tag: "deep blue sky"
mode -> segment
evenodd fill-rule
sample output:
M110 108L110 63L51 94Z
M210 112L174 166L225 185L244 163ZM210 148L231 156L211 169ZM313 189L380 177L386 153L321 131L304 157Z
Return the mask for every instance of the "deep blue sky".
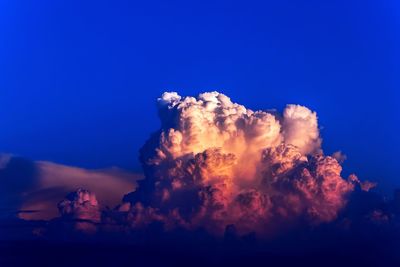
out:
M272 108L282 109L287 102L307 105L318 112L326 153L342 150L348 157L345 166L347 172L357 172L361 177L379 181L382 186L400 186L399 142L400 122L399 117L400 63L400 5L396 0L330 1L132 1L43 1L0 0L0 150L39 160L47 160L90 168L99 168L114 165L132 169L138 168L137 151L152 131L159 126L154 101L164 90L175 90L184 95L196 95L202 91L215 90L224 92L234 100L253 109Z

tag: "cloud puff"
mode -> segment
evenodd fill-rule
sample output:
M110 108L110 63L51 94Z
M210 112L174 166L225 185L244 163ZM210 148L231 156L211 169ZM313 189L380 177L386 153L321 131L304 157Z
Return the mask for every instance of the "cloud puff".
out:
M317 117L316 113L303 106L297 105L288 105L284 111L283 116L283 128L284 142L287 144L291 144L295 146L304 154L315 152L320 149L321 141L319 134L318 124Z
M97 230L96 224L101 223L101 213L99 205L97 200L95 194L87 190L83 189L79 189L74 192L67 195L65 199L58 204L58 208L63 219L74 223L74 229L87 233L94 232Z
M161 122L161 129L148 140L141 150L141 159L146 178L141 182L137 191L126 196L124 200L130 203L129 216L132 225L139 225L156 220L163 222L166 227L204 228L213 233L222 235L227 225L234 225L239 233L256 232L267 235L298 223L317 224L335 219L339 211L345 206L348 194L353 191L355 180L346 180L341 177L341 166L335 158L323 155L316 113L303 106L295 105L287 105L282 116L264 111L254 111L233 102L226 96L217 92L202 93L197 97L182 97L174 92L166 92L158 100L158 110Z

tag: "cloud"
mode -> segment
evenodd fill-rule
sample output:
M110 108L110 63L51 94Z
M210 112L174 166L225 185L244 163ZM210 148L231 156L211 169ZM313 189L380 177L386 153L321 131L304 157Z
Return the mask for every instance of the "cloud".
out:
M340 151L337 151L333 153L332 156L334 158L341 164L347 159L347 156Z
M338 161L333 157L323 155L316 113L303 106L295 105L287 105L282 115L265 111L254 111L231 101L229 97L217 92L202 93L197 97L182 97L174 92L166 92L158 100L158 110L162 128L152 136L141 149L141 160L146 178L140 184L138 189L125 197L124 201L130 203L129 217L132 225L138 225L156 220L164 223L166 228L181 227L188 229L204 228L218 235L222 235L227 225L234 225L240 234L252 232L268 235L300 223L315 225L334 220L346 204L348 195L352 192L357 181L353 179L348 180L341 177L341 167Z
M217 255L229 258L229 263L246 262L250 259L257 263L269 253L269 261L282 265L282 260L289 259L290 263L306 262L310 265L324 265L327 257L340 265L350 262L376 263L389 266L388 262L399 261L395 249L399 241L400 190L391 201L371 190L376 184L367 181L362 182L353 174L346 179L341 176L341 164L345 157L340 151L328 157L323 152L316 113L303 106L288 105L283 112L253 111L233 102L223 94L212 92L193 97L182 97L175 93L165 93L157 100L161 127L145 143L140 152L145 179L138 181L139 187L133 192L137 175L115 168L103 170L88 170L46 162L35 162L8 155L0 157L0 204L13 210L26 209L20 216L27 219L46 219L56 217L58 207L59 217L45 222L17 219L0 221L0 240L25 240L41 238L64 242L68 240L89 242L84 245L107 241L92 249L98 255L109 255L114 261L124 255L133 255L131 261L141 257L146 263L162 245L169 248L166 254L154 259L162 261L181 259L183 254L194 253L181 261L186 263L197 256L199 251L214 262ZM137 254L121 253L121 244L126 244L127 251L137 250ZM103 245L110 242L113 250ZM118 205L113 210L104 207ZM189 250L182 254L182 248Z
M74 229L80 231L87 233L95 233L97 229L96 224L101 223L101 213L98 201L94 193L84 189L79 189L74 192L67 195L65 199L58 204L58 208L63 219L68 221L69 219L74 225Z
M54 218L58 216L57 203L62 199L70 192L82 187L95 191L101 204L113 207L119 203L123 195L135 189L137 180L142 178L141 174L132 173L118 168L114 168L95 170L91 170L63 165L44 161L33 161L18 157L7 155L5 156L0 156L0 162L4 163L0 171L0 208L3 214L8 215L18 213L19 218L30 220L46 220Z
M283 132L285 143L294 145L304 154L306 154L318 151L320 148L321 143L321 139L319 133L317 118L316 112L313 112L307 108L303 106L297 105L288 105L284 111L283 118Z
M272 237L296 228L313 227L336 220L345 209L350 197L355 190L368 191L376 184L361 181L353 174L346 179L341 176L342 168L340 164L344 156L338 152L331 156L323 155L316 111L297 105L288 105L282 113L266 111L254 111L232 101L226 96L217 92L202 93L197 97L182 97L175 92L163 94L157 101L158 110L161 126L140 149L140 157L145 178L136 183L140 176L116 168L101 170L89 170L41 161L35 162L13 157L6 157L1 161L0 179L9 188L24 184L22 189L11 191L20 193L16 207L27 212L19 212L20 218L30 220L56 218L58 213L62 216L54 220L53 230L68 228L82 232L121 233L153 229L154 225L161 225L165 231L184 230L189 231L201 229L212 235L223 237L227 229L239 237L253 233L263 237ZM28 185L14 179L30 177Z
M9 217L15 215L16 211L20 208L28 191L37 186L38 176L38 168L32 161L22 158L9 155L0 154L0 160L1 164L0 173L0 218Z

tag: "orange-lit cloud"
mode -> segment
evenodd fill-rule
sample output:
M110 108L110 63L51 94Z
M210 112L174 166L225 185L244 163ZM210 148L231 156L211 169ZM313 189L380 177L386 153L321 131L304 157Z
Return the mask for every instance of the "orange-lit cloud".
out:
M118 169L100 170L88 170L44 162L33 162L28 170L37 178L31 186L21 191L23 195L21 209L41 211L37 212L20 213L20 217L26 219L49 219L57 216L57 205L61 216L58 221L65 222L74 229L85 232L96 232L101 226L104 233L108 230L121 232L145 229L156 222L162 224L165 230L183 229L188 230L204 229L212 234L223 236L227 226L232 227L241 235L255 232L260 236L271 236L299 226L314 226L335 220L347 202L356 185L366 192L376 184L370 183L361 183L354 174L345 179L341 175L342 168L339 161L344 160L344 156L339 152L330 157L323 154L316 113L303 106L289 104L282 113L263 111L253 111L233 102L226 96L217 92L201 94L197 97L181 97L176 93L165 93L158 100L158 110L162 127L141 147L140 156L145 177L133 193L138 176ZM3 169L12 166L12 158L6 158L0 162ZM104 209L105 205L112 206L119 204L115 209Z
M156 220L163 222L166 228L182 227L187 229L204 228L215 234L223 234L226 226L234 224L240 233L256 232L268 235L296 224L301 221L310 224L317 224L335 219L339 211L345 206L348 194L352 191L357 180L353 179L347 180L341 177L341 167L338 161L333 157L323 155L316 113L303 106L295 105L288 105L281 115L264 111L253 111L233 102L226 96L217 92L204 93L196 97L182 97L174 93L165 93L158 100L159 115L161 120L161 129L141 148L141 158L146 178L141 182L138 190L125 198L124 210L128 210L128 217L131 225L135 227Z

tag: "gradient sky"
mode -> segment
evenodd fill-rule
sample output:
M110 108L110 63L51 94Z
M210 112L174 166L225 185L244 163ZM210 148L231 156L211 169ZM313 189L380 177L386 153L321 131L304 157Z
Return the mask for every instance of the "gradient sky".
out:
M384 189L400 185L398 160L400 123L399 101L400 79L400 4L395 1L212 1L73 1L38 1L0 0L0 151L16 154L37 160L46 160L88 168L100 168L114 165L131 169L139 169L138 150L148 137L159 125L154 100L165 90L177 91L182 95L195 95L204 91L217 90L230 96L233 100L253 109L282 109L288 103L303 104L317 111L322 128L323 146L328 154L340 149L349 157L344 165L346 173L355 172L362 178L378 181Z

